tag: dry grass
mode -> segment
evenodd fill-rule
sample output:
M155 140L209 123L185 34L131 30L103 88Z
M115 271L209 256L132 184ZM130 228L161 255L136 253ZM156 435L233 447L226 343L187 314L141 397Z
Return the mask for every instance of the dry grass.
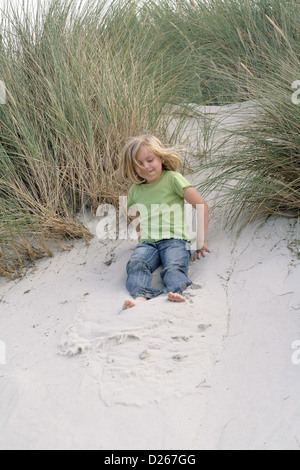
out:
M79 237L88 239L91 235L78 219L78 213L85 209L96 211L101 202L117 205L119 195L125 195L128 188L120 179L117 172L124 143L129 136L150 132L165 140L169 140L170 117L166 110L178 105L184 111L186 103L219 104L254 99L261 101L265 112L243 132L251 146L217 159L205 152L206 169L212 175L204 183L201 190L211 191L215 184L223 189L219 205L230 204L229 220L243 224L257 215L273 213L299 213L300 190L299 183L299 137L300 107L291 103L291 84L299 78L300 7L298 1L272 2L268 0L179 0L134 2L127 0L115 0L108 6L106 1L90 1L85 7L71 0L51 0L48 9L39 8L33 18L29 0L21 13L9 7L0 14L0 80L6 84L6 105L0 105L0 244L3 254L0 263L0 275L18 275L27 264L44 255L51 255L53 242L63 246L65 240ZM171 144L176 144L186 117L184 112L176 119L178 125L171 137ZM200 167L204 167L204 155L199 151ZM189 117L198 119L192 108L188 108Z
M47 12L39 9L32 25L29 16L11 11L2 16L1 30L6 34L0 57L1 78L7 86L7 103L0 108L0 159L0 210L3 220L0 230L0 243L3 252L1 273L19 273L27 259L31 261L50 252L48 241L60 237L90 237L89 233L78 220L76 214L87 208L95 211L102 202L117 205L119 195L125 195L128 189L118 176L121 151L127 137L145 132L151 132L166 138L169 117L163 111L166 105L178 97L180 78L173 70L164 68L164 52L159 50L157 56L153 55L153 42L145 40L142 25L132 37L128 24L135 19L136 12L132 7L132 2L124 3L122 8L119 1L107 11L105 2L90 3L84 14L80 13L73 2L54 0Z

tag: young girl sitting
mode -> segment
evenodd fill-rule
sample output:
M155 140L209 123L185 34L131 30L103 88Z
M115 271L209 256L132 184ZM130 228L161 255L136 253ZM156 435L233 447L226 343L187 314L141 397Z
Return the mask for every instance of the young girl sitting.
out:
M145 301L158 296L164 292L151 286L152 274L162 264L161 278L167 289L169 301L182 302L186 300L182 293L192 283L188 277L188 268L191 257L191 242L184 215L184 201L190 203L197 211L197 250L194 260L199 259L209 251L207 243L208 219L208 205L198 192L180 173L176 172L182 165L180 158L175 154L173 149L164 147L160 140L151 135L143 135L130 139L125 147L121 167L121 175L125 181L133 183L128 194L127 206L134 218L138 235L139 243L127 265L127 289L134 300L129 299L124 302L123 310L136 305L138 301Z

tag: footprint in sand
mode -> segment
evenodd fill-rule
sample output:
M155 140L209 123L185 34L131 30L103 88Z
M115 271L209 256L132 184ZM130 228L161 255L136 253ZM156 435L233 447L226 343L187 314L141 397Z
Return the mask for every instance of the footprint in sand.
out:
M208 328L212 326L211 324L200 324L199 323L198 328L200 331L204 331L208 329Z
M150 352L148 350L144 350L141 354L140 352L139 358L142 360L144 360L148 358L149 356L150 358Z
M189 356L181 354L175 354L177 355L173 355L172 358L174 361L179 362L183 360Z
M181 341L189 342L189 340L193 337L191 336L172 336L171 338L172 340Z

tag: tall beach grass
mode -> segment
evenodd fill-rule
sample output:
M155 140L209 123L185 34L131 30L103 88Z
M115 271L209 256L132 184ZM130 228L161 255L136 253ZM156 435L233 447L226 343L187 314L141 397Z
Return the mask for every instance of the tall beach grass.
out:
M228 137L241 143L233 150L221 153L205 163L200 162L200 167L211 175L199 187L205 194L217 189L219 196L217 200L219 206L224 208L227 221L233 226L242 229L247 223L255 218L272 214L294 217L300 213L300 101L294 87L300 88L300 26L300 3L295 1L285 2L250 1L238 2L233 1L222 2L223 19L222 28L228 32L230 46L225 60L220 59L217 67L210 70L211 76L223 84L227 91L226 82L231 83L234 88L232 96L239 102L251 100L257 103L257 112L243 129L228 131ZM240 20L242 11L246 13L243 17L244 27ZM233 42L233 36L237 41L235 46ZM230 19L230 11L234 19Z
M9 5L0 15L0 79L6 84L6 104L0 106L0 244L3 255L0 261L0 274L12 276L19 274L28 262L52 253L53 242L63 246L64 241L78 237L88 240L92 235L79 220L78 213L87 207L93 211L103 202L117 205L119 195L125 195L128 188L119 178L117 171L124 142L131 135L150 132L173 144L179 139L181 126L186 123L185 108L191 117L198 118L196 105L210 104L219 105L250 100L259 102L261 111L245 130L232 133L232 138L242 137L245 142L235 152L205 155L198 151L199 170L205 170L205 178L199 188L206 194L220 187L218 205L229 208L227 220L243 225L257 215L276 213L292 215L300 212L299 163L300 106L292 102L292 83L299 79L300 6L296 0L286 2L267 0L165 0L133 2L128 0L99 1L49 0L45 7L39 6L33 16L29 1L25 0L22 11ZM174 105L182 110L176 130L169 136L170 112Z
M160 39L162 48L168 48L172 56L190 49L189 80L185 92L198 104L223 105L251 100L257 103L257 113L242 130L223 129L225 144L230 138L241 143L233 150L213 153L204 161L203 154L199 153L199 172L203 171L203 180L198 189L205 194L218 190L217 204L224 210L226 222L242 228L255 217L276 214L295 217L300 211L300 147L299 135L300 117L300 100L293 100L295 92L291 85L300 80L300 3L296 0L284 1L262 0L187 0L176 0L164 2L155 2L156 6L149 11L149 1L145 8L150 17L150 24Z
M108 5L105 1L89 2L82 11L78 6L78 2L53 0L47 9L39 8L34 19L25 8L21 13L11 9L2 15L1 27L2 45L0 56L1 79L5 82L7 93L7 105L0 107L0 184L1 218L0 239L3 255L0 270L5 274L18 272L23 264L24 257L32 259L50 252L47 241L64 237L90 237L89 231L78 221L76 214L88 206L95 211L101 202L117 204L119 194L126 194L127 189L119 178L117 172L122 147L129 136L150 131L165 139L169 118L165 107L179 101L182 78L179 71L165 66L165 52L159 49L154 55L156 38L145 35L143 24L138 22L136 6L131 2L118 2ZM180 62L180 57L175 57L174 62Z

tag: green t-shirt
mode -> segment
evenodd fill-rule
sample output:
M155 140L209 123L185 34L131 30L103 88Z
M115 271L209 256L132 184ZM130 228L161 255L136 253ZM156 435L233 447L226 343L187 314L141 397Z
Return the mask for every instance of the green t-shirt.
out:
M134 210L132 214L136 211L140 212L139 218L141 229L141 238L140 243L147 242L156 242L165 239L182 239L191 242L185 218L183 192L185 188L192 186L181 174L173 171L163 171L161 177L152 183L146 184L135 184L129 189L127 204L128 209L133 206Z

